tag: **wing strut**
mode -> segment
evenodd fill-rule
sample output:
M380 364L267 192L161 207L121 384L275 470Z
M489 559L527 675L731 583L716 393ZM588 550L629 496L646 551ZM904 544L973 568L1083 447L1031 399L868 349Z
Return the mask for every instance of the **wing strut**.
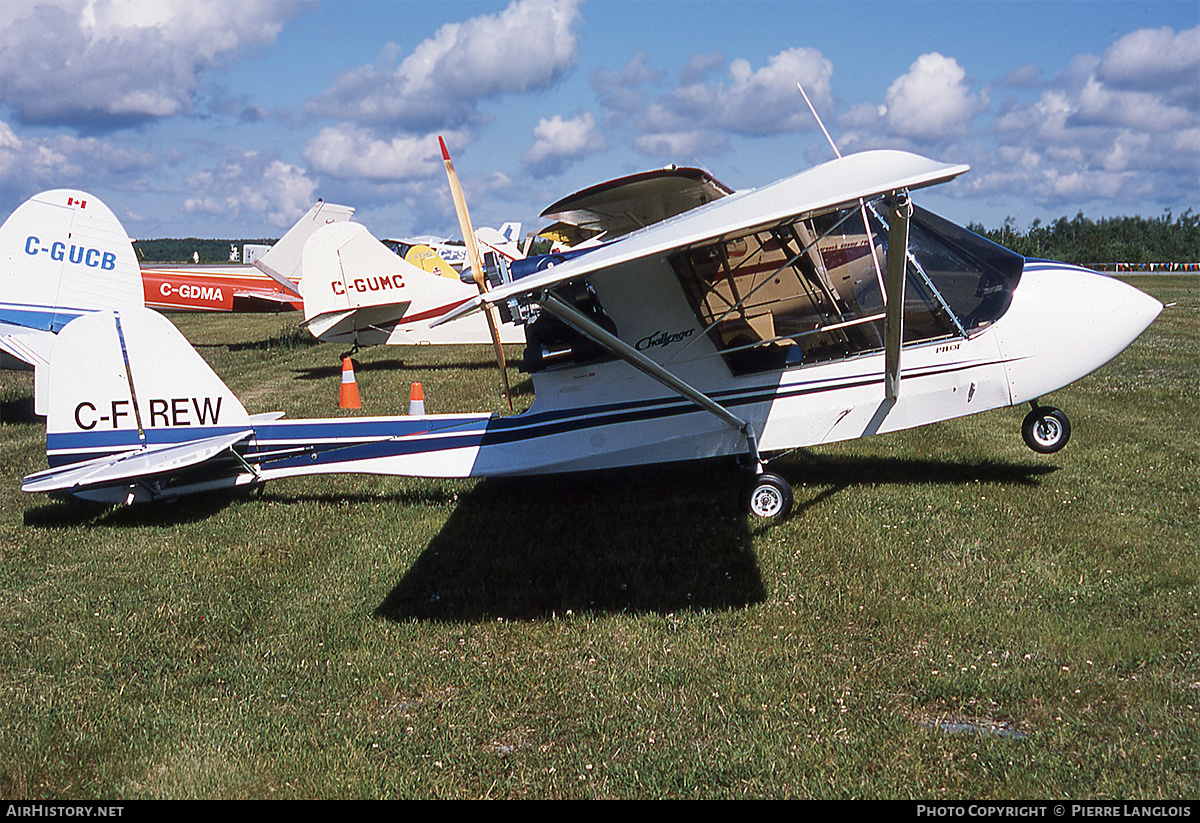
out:
M742 434L746 438L749 454L759 472L764 464L758 450L756 434L751 423L742 419L634 348L606 330L546 289L532 295L534 301L548 312L593 340L635 368L681 395L717 417Z
M889 222L889 229L886 268L887 284L885 314L885 395L888 400L898 399L900 388L900 355L903 342L903 318L906 274L908 253L909 220L914 210L907 192L899 192L890 202L892 218Z
M113 311L113 318L120 345L125 368L125 374L135 415L139 440L143 449L146 445L147 440L140 413L140 407L135 386L133 372L123 329L121 323L120 311Z

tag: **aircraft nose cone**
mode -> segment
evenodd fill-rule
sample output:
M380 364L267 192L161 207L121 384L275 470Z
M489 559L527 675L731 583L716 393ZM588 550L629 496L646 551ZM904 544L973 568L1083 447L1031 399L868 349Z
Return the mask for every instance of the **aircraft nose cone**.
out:
M1079 379L1115 358L1148 327L1162 310L1162 303L1120 280L1066 264L1028 260L1008 311L996 326L1008 373L1013 404L1033 400Z

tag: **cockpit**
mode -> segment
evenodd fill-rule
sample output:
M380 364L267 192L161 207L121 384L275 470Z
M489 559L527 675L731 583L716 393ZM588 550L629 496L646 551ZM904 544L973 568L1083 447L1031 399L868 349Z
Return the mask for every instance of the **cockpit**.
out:
M851 357L883 349L885 278L888 230L883 202L874 201L679 252L670 262L701 325L736 375ZM970 336L994 322L1007 310L1025 262L1019 255L918 207L909 222L909 249L904 300L904 343Z

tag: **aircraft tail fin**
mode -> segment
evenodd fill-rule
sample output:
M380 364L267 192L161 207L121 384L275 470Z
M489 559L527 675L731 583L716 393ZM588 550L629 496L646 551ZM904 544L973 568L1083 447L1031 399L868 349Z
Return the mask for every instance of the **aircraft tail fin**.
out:
M356 223L340 223L321 227L309 239L305 246L301 286L306 324L315 337L332 342L348 342L360 345L379 345L388 343L397 327L422 326L474 296L476 289L455 278L438 276L404 260L371 235L365 227Z
M313 233L323 226L336 223L349 221L355 211L353 207L339 205L318 201L299 221L262 256L253 264L293 294L300 295L298 284L302 279L302 262L304 246Z
M443 277L459 280L459 273L455 270L431 247L425 244L417 244L410 247L404 256L406 261L427 272Z
M515 243L519 243L522 223L518 222L507 222L501 225L498 231L508 242Z
M167 318L142 306L88 313L72 321L56 337L46 374L47 420L47 458L53 470L26 478L29 490L57 490L77 494L90 488L130 485L132 478L166 474L206 461L250 435L254 426L243 405Z
M83 191L59 188L36 195L18 207L0 227L0 302L14 324L55 333L84 311L144 305L143 283L132 243L120 221L100 199Z
M525 255L519 243L521 223L506 223L499 229L488 227L481 227L475 230L476 239L479 243L511 260L523 259Z

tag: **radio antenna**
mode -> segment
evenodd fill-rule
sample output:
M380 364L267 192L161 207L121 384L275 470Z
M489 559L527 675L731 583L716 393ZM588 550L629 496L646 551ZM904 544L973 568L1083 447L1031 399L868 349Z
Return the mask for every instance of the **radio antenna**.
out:
M859 198L859 208L864 228L868 235L870 250L880 292L886 302L887 289L882 267L877 253L870 226L865 199ZM797 87L830 145L836 157L841 160L842 155L826 128L812 103L801 84L797 81Z
M831 146L836 157L840 159L842 156L835 143L828 132L816 110L801 84L797 81L797 86L805 101L824 135Z

